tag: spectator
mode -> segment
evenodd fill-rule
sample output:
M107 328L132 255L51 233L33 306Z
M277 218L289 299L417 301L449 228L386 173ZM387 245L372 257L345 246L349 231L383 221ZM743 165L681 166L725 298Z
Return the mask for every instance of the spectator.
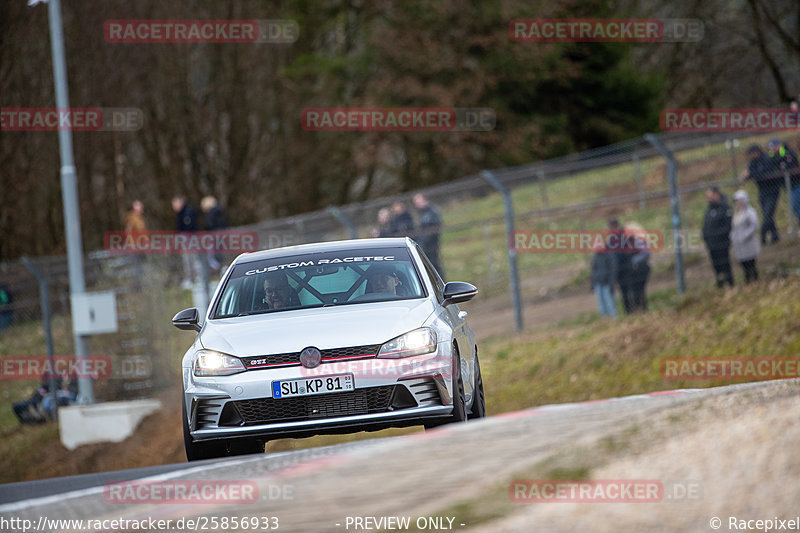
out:
M727 282L732 288L734 284L729 255L732 212L726 198L715 185L706 190L708 204L705 214L702 232L703 239L707 247L715 274L717 286L721 289Z
M48 394L44 395L42 402L42 406L48 418L53 419L57 407L70 405L75 402L78 392L77 375L69 376L65 373L60 380L57 380L57 387L55 399L56 405L53 404L53 398Z
M760 252L760 245L757 237L758 219L756 212L749 204L748 194L743 190L739 190L734 194L735 208L730 236L735 256L742 266L745 274L746 283L758 280L758 273L756 265L756 258Z
M632 312L640 311L647 312L646 286L651 269L649 263L650 251L646 248L638 248L635 252L629 253L631 266L630 278L630 282L632 297ZM644 230L640 225L632 221L625 224L625 232L640 235L644 235Z
M222 208L218 206L217 200L212 196L206 196L201 201L201 208L204 214L205 222L205 229L208 231L217 231L226 229L228 227L227 218ZM207 254L209 267L212 271L218 271L222 268L221 261L221 254L215 249L214 253Z
M614 317L617 317L616 305L613 291L613 287L617 279L617 261L614 253L609 252L606 248L599 248L594 254L591 271L591 285L596 297L599 311L602 315Z
M144 208L143 203L139 200L134 200L131 206L131 210L127 212L124 218L124 227L126 232L142 232L147 231L147 225L144 216Z
M0 286L0 331L7 328L12 324L14 312L12 307L13 301L13 296L9 287L5 284Z
M419 193L414 195L412 202L419 216L419 228L416 234L416 240L435 268L443 279L445 278L440 259L440 247L441 217L438 208L429 202L423 194Z
M613 253L616 263L617 278L615 281L619 286L624 310L627 315L634 311L633 299L633 280L632 261L631 263L632 255L629 250L619 250ZM613 218L608 221L607 226L610 233L616 233L621 237L624 233L617 219ZM621 238L616 240L621 243Z
M378 227L373 229L372 234L373 237L388 237L392 236L390 231L391 215L391 210L388 208L381 208L377 215Z
M172 208L176 215L176 231L196 231L198 228L196 215L194 210L187 202L186 198L181 196L177 196L172 199ZM181 286L185 289L191 289L195 278L195 274L199 269L197 258L192 254L183 253L182 256L184 277Z
M779 233L775 224L774 215L778 204L780 193L784 183L784 179L781 171L773 165L766 153L758 145L753 145L748 148L747 153L750 159L748 167L740 177L744 180L753 180L757 186L759 203L761 207L763 218L760 234L762 244L767 244L766 238L767 234L771 234L771 243L779 242Z
M138 233L147 231L147 225L144 216L144 208L143 203L139 200L134 200L131 206L131 210L127 212L124 218L124 231ZM143 271L144 255L136 253L132 258L134 279L134 289L138 292L141 288L141 281L143 277Z
M395 201L392 206L392 210L393 216L390 222L389 229L390 235L396 237L412 237L414 230L414 221L404 202L400 201Z
M769 155L774 168L778 168L782 176L787 171L790 178L790 195L792 210L800 222L800 164L796 153L789 148L786 144L777 139L771 139L768 144Z
M44 373L40 385L27 400L20 401L13 404L12 408L15 415L22 424L44 423L46 420L46 414L41 407L42 402L45 396L47 396L50 388L50 373ZM56 386L60 388L60 380L56 379Z

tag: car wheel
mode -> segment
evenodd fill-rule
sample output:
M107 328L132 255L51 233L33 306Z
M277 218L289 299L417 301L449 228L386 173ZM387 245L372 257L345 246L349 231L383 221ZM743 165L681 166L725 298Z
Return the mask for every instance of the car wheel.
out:
M477 346L476 346L475 369L475 385L473 389L473 402L469 419L473 419L484 418L486 415L484 390L478 357L477 356Z
M452 365L454 375L453 400L453 413L450 422L455 423L464 422L468 419L465 396L459 353L455 347Z
M191 437L189 427L189 423L185 403L185 399L182 394L182 419L184 443L187 460L191 461L241 455L260 453L264 453L264 442L250 439L220 440L201 442L195 442Z

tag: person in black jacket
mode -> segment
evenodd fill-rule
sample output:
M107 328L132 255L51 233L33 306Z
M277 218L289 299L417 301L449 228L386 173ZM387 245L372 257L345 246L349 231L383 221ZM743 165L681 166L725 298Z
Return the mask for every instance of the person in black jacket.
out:
M729 254L730 246L730 234L732 219L732 211L727 199L715 185L706 190L708 204L704 219L702 234L709 253L716 277L717 287L722 288L726 282L732 287L734 284Z
M777 139L771 139L768 144L768 153L773 166L778 168L782 177L785 173L789 175L790 198L792 209L800 223L800 162L796 153L786 144ZM785 177L783 182L785 185Z
M391 220L389 229L391 236L398 237L412 236L414 231L414 221L404 202L400 201L395 201L392 206L393 217Z
M205 229L208 231L220 231L226 229L228 226L227 218L223 210L219 205L215 197L211 196L206 196L201 201L201 208L204 213L205 223ZM222 266L222 256L217 249L214 252L207 255L209 268L213 271L219 271Z
M412 200L419 217L419 224L416 236L416 240L441 277L445 280L445 276L441 266L440 257L440 248L441 218L438 208L429 202L427 198L421 193L416 193Z
M188 203L185 197L181 196L177 196L172 199L172 208L176 215L176 230L180 232L185 231L197 231L198 227L196 214L194 210ZM182 255L184 278L181 284L184 289L191 289L195 278L195 273L199 272L199 263L197 257L192 254L183 253Z
M779 200L780 192L784 187L784 178L781 170L758 145L753 145L748 148L747 153L750 159L747 169L742 173L742 179L755 181L758 189L758 199L761 207L763 219L760 232L762 244L767 244L766 235L770 234L772 243L779 242L779 234L775 223L774 216Z
M616 278L615 283L619 285L624 311L627 314L634 312L633 272L632 265L632 255L629 250L619 250L610 255L614 256L616 263ZM616 218L610 218L607 223L607 227L610 233L614 233L618 235L617 242L619 242L624 234L624 231Z

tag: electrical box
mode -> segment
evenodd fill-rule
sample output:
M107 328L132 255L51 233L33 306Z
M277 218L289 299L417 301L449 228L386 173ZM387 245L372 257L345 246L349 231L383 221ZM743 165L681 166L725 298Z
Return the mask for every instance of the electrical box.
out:
M118 329L115 293L111 291L85 293L71 296L73 327L74 333L80 335L90 335L116 332Z

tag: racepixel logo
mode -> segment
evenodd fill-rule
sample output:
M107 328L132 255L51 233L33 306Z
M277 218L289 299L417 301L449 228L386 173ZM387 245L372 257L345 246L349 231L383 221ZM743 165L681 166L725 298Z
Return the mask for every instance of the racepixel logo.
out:
M446 131L450 132L469 131L489 131L495 128L496 120L494 110L487 108L389 108L336 107L332 108L305 108L301 114L301 127L307 131Z
M677 108L662 110L660 117L660 128L666 132L770 132L791 129L798 129L798 113L783 109L758 108L738 109L725 108L705 109Z
M662 378L669 380L762 380L800 378L800 358L794 357L721 357L706 358L680 357L663 358L660 365Z
M0 379L38 379L47 375L62 376L66 375L71 378L90 378L94 379L107 378L111 376L112 370L111 358L107 356L95 355L80 357L73 355L56 355L52 360L47 356L6 356L0 357Z
M657 252L662 250L664 246L664 237L660 231L627 229L623 231L607 230L518 230L509 234L509 248L517 252L540 253L591 253L595 252L622 253Z
M299 35L299 26L295 20L163 20L130 19L126 20L107 20L103 28L105 40L110 43L140 44L167 43L265 43L278 44L295 42Z
M142 110L135 108L13 108L5 107L0 109L0 131L110 131L125 132L136 131L142 128L144 123L144 116Z
M553 19L536 18L532 19L515 19L510 22L508 30L510 39L517 42L555 43L556 42L697 42L703 39L704 27L702 21L695 19Z
M223 230L219 231L143 231L139 232L117 231L107 231L104 236L104 247L106 251L116 254L182 254L227 253L236 254L257 251L259 242L257 233L253 231Z

